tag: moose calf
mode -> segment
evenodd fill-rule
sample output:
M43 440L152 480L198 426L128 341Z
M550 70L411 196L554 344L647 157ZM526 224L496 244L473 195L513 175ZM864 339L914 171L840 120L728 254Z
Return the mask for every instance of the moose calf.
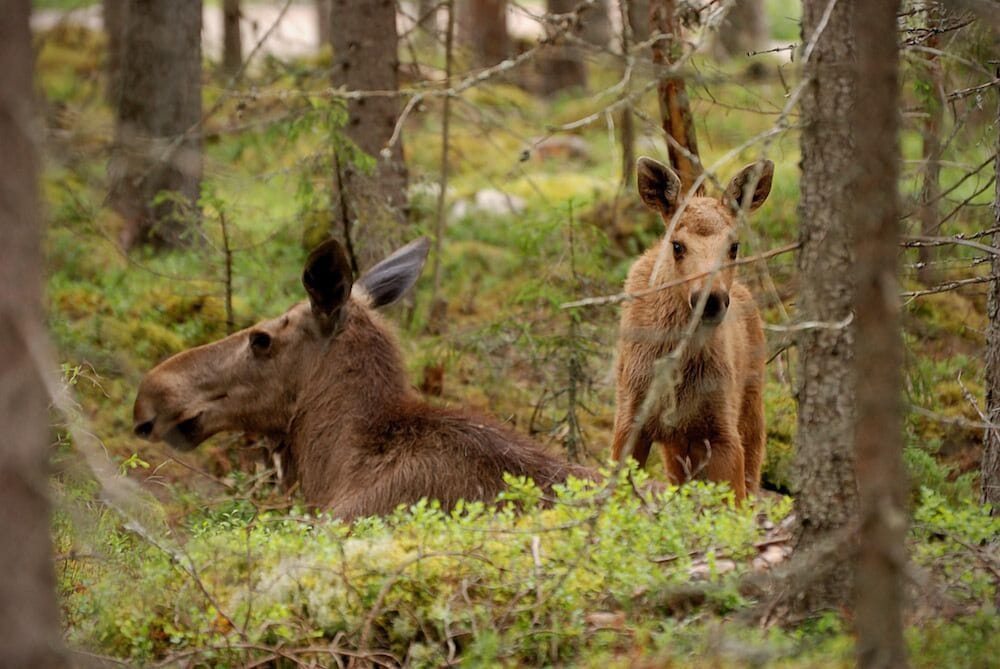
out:
M426 259L429 243L422 238L398 250L354 282L348 258L338 241L325 241L309 255L302 278L309 300L294 306L284 314L212 343L179 353L158 365L142 379L134 407L134 432L142 438L165 441L179 450L191 450L210 436L224 430L242 430L265 434L285 446L288 475L299 482L307 504L328 509L342 519L390 513L398 506L431 497L449 509L459 500L491 500L504 488L503 473L531 477L544 490L572 475L590 479L592 472L549 456L527 439L489 419L460 411L429 406L410 387L397 342L376 309L395 302L416 282Z
M773 173L773 162L763 161L746 167L732 180L721 198L693 197L681 213L672 233L642 255L631 268L624 289L635 297L623 305L617 365L617 405L612 453L616 460L630 454L643 466L653 442L662 444L665 467L672 482L679 484L695 476L730 483L738 501L758 491L761 466L765 451L763 400L765 345L761 318L750 291L734 279L734 269L729 263L738 257L737 212L756 210L769 195ZM660 214L668 227L680 204L681 181L670 168L645 156L637 164L638 190L643 203Z

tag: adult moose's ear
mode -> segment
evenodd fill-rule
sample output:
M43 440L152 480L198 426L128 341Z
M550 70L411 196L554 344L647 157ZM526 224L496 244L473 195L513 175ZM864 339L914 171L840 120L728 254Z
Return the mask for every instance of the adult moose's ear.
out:
M350 262L344 249L338 241L331 239L322 243L311 252L306 262L302 277L302 281L310 300L313 314L317 319L324 334L329 334L337 323L341 308L350 295L353 282L353 276Z
M774 170L774 163L768 159L746 165L731 181L727 187L722 199L723 203L738 211L742 209L751 212L760 207L767 198L771 189ZM746 198L750 198L748 203ZM752 192L748 191L752 188Z
M677 207L681 186L680 178L670 167L654 159L647 157L640 157L637 162L637 187L640 197L646 206L660 213L665 217L672 216Z
M430 246L429 238L422 237L402 247L364 273L358 282L370 298L370 306L377 308L393 303L405 294L416 282L426 261Z

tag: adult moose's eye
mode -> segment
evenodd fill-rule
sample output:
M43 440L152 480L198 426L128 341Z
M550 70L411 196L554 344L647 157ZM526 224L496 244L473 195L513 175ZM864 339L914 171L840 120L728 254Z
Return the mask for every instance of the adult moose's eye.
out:
M729 252L729 258L735 260L738 254L739 248L739 243L733 243L730 247Z
M268 333L260 331L252 331L249 336L249 344L254 355L261 356L267 355L270 351L272 340L271 336Z
M681 242L674 241L672 244L674 256L675 260L680 260L684 255L686 248Z

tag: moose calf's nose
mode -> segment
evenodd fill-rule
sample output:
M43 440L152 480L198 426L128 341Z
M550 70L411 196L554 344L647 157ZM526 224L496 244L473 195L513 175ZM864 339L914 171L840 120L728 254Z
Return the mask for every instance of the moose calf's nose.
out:
M710 321L718 321L722 319L730 302L730 298L728 292L710 292L705 299L704 308L702 314L702 319ZM692 309L696 309L699 302L702 298L703 293L700 291L691 292L690 299L690 304Z

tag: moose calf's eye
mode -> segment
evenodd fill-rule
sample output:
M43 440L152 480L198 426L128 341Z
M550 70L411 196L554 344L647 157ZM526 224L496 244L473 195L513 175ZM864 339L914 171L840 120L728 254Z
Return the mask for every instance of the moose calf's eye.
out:
M272 339L270 335L265 332L257 331L249 333L249 341L251 349L256 355L266 354L270 348Z
M686 251L685 247L681 242L674 241L673 243L672 241L673 251L675 259L681 259Z
M739 249L739 243L733 243L730 247L729 251L729 255L731 259L735 259L738 253Z

